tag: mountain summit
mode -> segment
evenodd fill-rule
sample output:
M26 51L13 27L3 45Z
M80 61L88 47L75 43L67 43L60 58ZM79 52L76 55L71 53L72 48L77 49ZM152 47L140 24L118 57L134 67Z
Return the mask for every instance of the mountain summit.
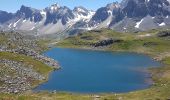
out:
M142 31L150 29L153 29L161 27L169 27L170 23L169 14L170 16L170 6L169 1L165 0L124 0L120 3L115 3L109 4L105 7L100 8L97 10L95 15L93 16L92 20L93 21L89 24L96 28L106 27L119 31ZM105 22L105 24L104 25L101 23ZM110 17L111 15L109 14L112 14L112 17Z

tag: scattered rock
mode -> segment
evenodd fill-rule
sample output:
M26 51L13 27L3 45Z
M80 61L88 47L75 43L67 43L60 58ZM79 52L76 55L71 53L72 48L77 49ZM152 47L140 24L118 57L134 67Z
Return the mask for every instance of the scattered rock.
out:
M32 67L30 67L21 62L18 62L5 59L1 59L3 60L0 60L0 64L3 64L4 67L7 72L5 72L1 68L0 73L4 73L0 75L0 82L4 83L0 86L0 92L5 93L20 93L31 89L31 85L32 81L37 80L39 80L40 81L45 79L45 77L39 73L32 69ZM10 74L6 73L10 71L14 72L12 73L14 74Z
M23 93L23 92L31 89L33 84L32 83L36 81L42 81L46 79L47 78L35 70L33 69L33 65L25 65L27 64L23 63L24 59L21 58L19 61L15 61L7 59L0 59L0 63L1 67L0 72L0 83L3 83L1 84L0 85L0 93ZM59 68L58 62L53 59L47 57L39 53L42 51L42 47L39 45L38 44L36 39L34 38L36 37L26 36L16 32L3 32L3 34L2 38L5 38L5 41L0 43L0 52L8 52L16 54L20 54L28 56L47 65L57 69ZM5 69L2 69L3 68Z

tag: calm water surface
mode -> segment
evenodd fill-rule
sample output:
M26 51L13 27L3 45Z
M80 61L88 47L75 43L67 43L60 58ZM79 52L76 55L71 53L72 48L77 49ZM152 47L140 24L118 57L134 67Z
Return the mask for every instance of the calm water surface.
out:
M146 68L152 67L156 67L160 66L160 63L153 60L148 56L141 54L133 53L129 53L115 52L117 53L98 51L83 50L73 49L59 48L55 48L45 52L45 55L54 59L58 61L62 68L61 70L55 71L50 74L49 81L43 84L42 84L35 89L36 91L43 90L54 91L52 90L63 91L72 92L89 93L110 92L127 92L135 90L142 89L146 88L150 86L149 78L149 75L145 72Z

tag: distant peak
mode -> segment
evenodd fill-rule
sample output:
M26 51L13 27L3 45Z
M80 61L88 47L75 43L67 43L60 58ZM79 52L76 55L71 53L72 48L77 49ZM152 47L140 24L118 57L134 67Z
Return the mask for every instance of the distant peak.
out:
M78 6L73 9L75 9L79 8L82 9L86 9L86 8L82 6Z
M61 6L57 3L52 4L51 6L59 7Z
M117 2L112 2L114 3L107 4L107 6L106 7L110 9L119 8L120 6L121 5Z
M37 9L33 8L23 5L22 5L20 9L21 12L24 12L29 10L34 11L39 11Z
M55 3L51 5L50 8L52 10L56 10L61 7L60 6L58 3L57 3Z
M88 11L85 7L81 6L78 6L74 8L74 11L79 12L88 12Z
M24 6L26 5L21 5L21 9L24 8L30 8L26 6Z
M24 5L22 5L20 9L20 11L24 11L28 9L32 9L31 8Z

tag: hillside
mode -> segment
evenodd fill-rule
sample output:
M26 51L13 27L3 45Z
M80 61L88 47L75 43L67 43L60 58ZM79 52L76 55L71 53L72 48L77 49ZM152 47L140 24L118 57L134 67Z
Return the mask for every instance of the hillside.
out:
M57 68L58 70L59 66L58 63L52 59L41 55L41 52L46 49L45 48L43 45L40 45L39 40L38 42L35 38L28 36L24 36L19 33L13 32L1 32L0 35L0 67L1 65L0 74L0 93L22 93L30 90L39 84L47 80L49 72L50 72L55 68Z
M104 95L105 98L116 98L120 97L127 100L136 100L151 99L155 100L156 99L164 100L169 98L169 93L168 89L170 85L170 77L169 79L170 73L169 74L170 68L169 61L170 55L170 34L169 36L170 31L168 30L161 30L163 31L157 30L152 30L144 32L132 33L119 33L111 30L105 29L101 30L96 30L83 33L76 36L69 37L66 39L56 44L57 46L61 47L70 48L89 49L94 50L115 51L122 51L135 52L140 53L147 54L153 57L154 60L160 61L164 64L163 67L149 69L150 73L152 74L152 78L154 82L153 86L151 88L139 91L122 94L115 95L109 94Z
M41 92L39 93L25 92L21 95L11 94L7 94L1 93L0 99L14 99L18 100L22 99L26 100L33 99L45 99L49 100L53 99L68 100L91 100L95 99L104 100L111 100L115 99L122 100L142 100L149 99L153 100L157 99L162 100L169 99L169 94L170 94L169 90L170 86L170 56L169 52L170 48L169 44L170 42L169 32L168 30L164 31L153 30L145 32L133 33L119 33L111 30L105 29L101 29L103 30L95 30L83 33L76 36L73 36L66 39L55 44L56 46L61 47L75 48L86 49L96 50L113 51L122 51L135 52L147 54L153 57L154 59L162 62L162 67L148 69L150 72L152 76L154 83L149 89L134 91L127 93L120 93L122 94L113 93L105 94L107 93L93 94L83 94L54 92ZM7 55L11 54L9 53L1 53L1 57L12 60L17 61L22 58L24 64L25 63L29 63L36 62L38 64L39 62L28 57L28 56L12 54L12 56L8 57ZM48 67L42 65L40 65L45 67L42 68L47 68L47 69L43 70L35 69L36 70L41 73L41 72L45 73L48 72ZM47 44L55 41L53 40L46 40ZM18 59L14 58L12 57L14 56L18 56ZM11 74L11 71L7 71L10 72L6 74ZM5 40L5 38L1 38L1 40ZM3 69L7 68L3 67ZM43 41L40 42L43 43ZM50 68L49 71L51 70Z

